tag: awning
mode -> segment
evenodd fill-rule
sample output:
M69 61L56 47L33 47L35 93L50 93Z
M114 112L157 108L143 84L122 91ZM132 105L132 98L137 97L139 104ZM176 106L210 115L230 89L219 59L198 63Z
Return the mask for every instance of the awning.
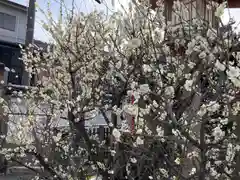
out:
M240 8L240 0L228 0L228 4L229 8Z

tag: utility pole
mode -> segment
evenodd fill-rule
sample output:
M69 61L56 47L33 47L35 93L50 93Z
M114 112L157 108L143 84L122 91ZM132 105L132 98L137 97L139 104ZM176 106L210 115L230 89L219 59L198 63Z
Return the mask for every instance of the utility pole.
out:
M35 6L36 0L29 0L28 12L26 13L28 13L27 16L27 25L26 34L25 45L28 46L28 45L33 43L34 33L35 16Z
M33 44L34 37L34 33L35 17L35 6L36 0L29 0L28 10L27 15L27 23L26 32L25 43L25 47L27 47L31 44ZM30 85L30 77L28 72L24 71L23 74L22 80L22 84L28 86ZM29 49L32 50L32 48Z

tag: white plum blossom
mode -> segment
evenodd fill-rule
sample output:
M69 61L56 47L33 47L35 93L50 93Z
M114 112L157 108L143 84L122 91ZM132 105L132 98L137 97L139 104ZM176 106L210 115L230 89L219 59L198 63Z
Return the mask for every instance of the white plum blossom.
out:
M170 97L173 97L175 92L174 93L174 89L173 86L169 86L165 88L165 94Z
M55 142L59 142L60 138L61 140L62 135L63 134L59 133L55 136L53 136L53 138Z
M218 6L215 12L215 16L219 18L221 18L222 17L224 13L224 9L226 8L227 2L225 1L221 4L219 5L221 6Z
M121 134L120 131L115 128L114 127L112 134L114 137L116 141L120 141Z
M5 100L1 97L0 98L0 104L2 104Z
M207 37L211 40L213 41L214 40L217 38L217 34L216 30L212 28L213 29L208 29L207 33Z
M124 112L130 115L135 116L138 114L138 106L137 105L127 104L128 105L124 105L123 110Z
M239 88L240 86L240 68L238 67L229 66L229 70L227 72L228 77L235 86Z
M128 47L131 48L138 48L141 44L141 39L137 38L132 38L134 39L129 40L127 44Z
M111 156L115 156L116 152L115 150L110 150Z
M108 173L110 174L114 174L114 171L113 170L109 170Z
M230 78L232 82L236 87L240 88L240 78Z
M160 173L166 178L170 177L169 176L168 171L166 169L160 168Z
M236 151L240 151L240 145L237 144L235 147L235 149Z
M164 135L164 129L162 127L158 127L156 128L157 134L159 137L163 137Z
M234 102L232 106L232 111L233 115L237 116L236 115L240 112L240 103L238 100L235 104Z
M206 105L205 104L201 106L200 109L197 114L202 117L203 116L206 114L207 110Z
M159 107L158 103L154 100L153 102L153 106L154 108L158 108Z
M197 65L193 62L189 62L188 65L191 69L195 67L193 66ZM192 74L187 74L190 75Z
M113 123L111 121L109 124L109 127L113 127Z
M198 155L200 154L196 151L193 151L189 153L188 152L187 157L191 159L192 158L200 156Z
M137 129L136 134L142 134L142 129Z
M11 70L7 67L5 67L4 70L8 72Z
M139 145L143 145L144 144L144 140L140 137L138 136L136 140L136 144Z
M216 168L211 167L210 170L210 174L214 177L218 174L216 170L214 169Z
M139 86L139 90L140 94L146 94L150 92L151 91L148 84L142 84Z
M226 69L225 65L219 62L219 60L217 60L215 64L215 66L218 70L223 71Z
M184 83L184 87L187 91L191 91L192 89L193 84L193 80L186 80L185 85Z
M106 169L105 165L102 163L98 161L97 160L97 165L101 168L99 169L104 169L102 170Z
M207 105L207 110L210 112L215 112L220 108L220 104L218 102L212 101L208 103L210 104Z
M154 178L151 176L147 177L151 180Z
M239 95L240 79L240 53L235 51L240 37L231 28L231 23L217 27L212 24L221 19L215 17L211 22L207 23L203 16L194 16L189 22L189 7L182 1L177 0L173 6L173 20L178 22L166 22L164 3L158 1L157 9L150 9L149 1L133 2L122 12L113 13L108 17L102 12L95 11L88 14L66 11L55 23L50 11L46 13L50 24L43 25L50 34L53 41L46 50L34 46L34 50L30 49L33 45L22 50L21 59L29 75L36 73L36 86L32 86L23 90L22 94L15 91L24 88L12 85L2 88L2 91L7 90L13 94L0 98L2 113L2 123L8 127L7 134L1 135L0 140L5 140L9 143L15 143L16 147L10 148L1 147L0 153L10 159L25 163L24 158L32 156L31 164L26 162L25 166L51 167L37 173L37 178L42 179L48 174L56 179L67 179L72 180L84 178L85 170L93 169L102 179L139 179L138 175L147 179L232 179L236 173L234 167L238 167L240 163L235 158L240 149L237 119L240 111ZM220 18L226 3L222 4L217 8L216 3L207 2L211 9L216 9L215 15ZM149 162L156 162L153 166L149 166ZM9 102L13 97L15 102ZM79 168L83 163L85 168ZM22 108L23 103L26 109Z
M142 67L144 72L146 73L151 72L153 71L152 67L150 65L144 64Z
M228 124L229 120L226 118L222 119L220 119L221 124L226 125Z
M214 137L215 141L221 140L225 135L225 132L218 126L216 127L212 130L212 134Z
M131 163L135 164L136 162L137 164L137 159L133 157L134 158L130 158Z
M180 158L176 158L174 162L178 165L179 165L181 161L180 162Z
M207 54L206 56L206 52L203 51L199 54L199 58L202 59L206 58Z
M196 168L192 168L190 173L188 174L190 175L194 175L196 172Z
M226 161L231 162L232 162L234 157L235 157L235 151L233 145L234 144L229 143L228 146L226 154L226 158L225 156L226 160Z
M229 71L228 69L227 73L230 78L236 78L240 76L240 68L231 66L229 66Z

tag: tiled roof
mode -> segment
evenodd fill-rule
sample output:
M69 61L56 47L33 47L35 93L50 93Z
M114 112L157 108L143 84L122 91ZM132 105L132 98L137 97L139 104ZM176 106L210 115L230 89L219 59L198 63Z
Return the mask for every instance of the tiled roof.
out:
M6 4L4 5L10 6L14 8L22 10L26 12L27 12L27 7L21 4L8 0L0 0L1 5L2 4Z

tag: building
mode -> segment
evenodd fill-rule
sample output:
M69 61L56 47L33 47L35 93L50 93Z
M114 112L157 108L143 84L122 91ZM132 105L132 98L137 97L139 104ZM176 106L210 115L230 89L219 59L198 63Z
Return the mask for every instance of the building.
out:
M206 7L207 4L213 2L221 3L225 1L226 0L181 0L179 1L183 1L183 2L188 4L190 3L195 4L195 3L201 6L197 6L202 8L200 8L198 9L204 11L203 9L204 5ZM239 8L240 6L240 1L238 0L227 0L229 8ZM159 0L150 0L150 1L153 6L153 8L156 8L157 4L155 3ZM176 1L174 0L168 0L164 2L167 4L171 7L173 3L173 1ZM165 0L161 0L159 1L163 1Z
M9 84L13 84L18 86L24 84L24 77L25 71L23 62L19 58L21 54L21 49L19 45L24 45L25 41L26 30L27 18L27 7L18 4L7 0L0 0L0 67L1 65L0 72L1 76L0 81L1 79L0 90L0 96L7 100L10 96L6 96L6 90ZM0 117L1 122L0 123L0 134L6 134L7 132L6 122L9 118L3 114L3 109L4 108L0 107L1 116Z
M8 71L8 76L6 84L10 83L12 84L21 85L25 83L24 78L24 68L23 61L19 60L20 54L20 49L19 44L24 45L25 41L26 32L27 16L27 7L7 0L0 0L0 62L4 64L10 71Z
M188 10L187 18L190 20L195 17L198 16L200 16L214 25L216 23L215 14L214 16L215 8L213 4L214 2L221 3L225 1L226 0L179 0L182 2L186 5L186 7ZM178 17L172 13L173 2L176 0L159 0L166 4L165 5L166 9L165 14L167 18L168 21L171 21L176 24L179 23ZM239 8L240 6L240 1L238 0L227 0L228 2L228 7L231 8ZM150 0L151 3L153 8L156 8L157 6L157 1L160 1L158 0Z
M199 16L203 17L206 21L210 22L213 26L217 26L217 21L214 14L216 8L213 4L214 2L221 3L226 0L178 0L186 5L185 10L183 10L183 15L184 13L185 20L190 20L198 16ZM164 3L166 8L165 12L166 20L170 21L174 24L180 24L179 15L172 13L173 2L177 0L149 0L150 4L152 4L152 7L154 10L157 6L157 2ZM132 1L130 0L121 1L119 0L112 0L111 6L113 7L114 12L118 11L125 12L124 9L128 8L128 3ZM240 0L227 0L228 2L228 7L231 8L240 8ZM140 2L144 0L139 0ZM188 10L186 13L186 9Z
M7 42L24 44L25 42L26 29L27 19L27 7L10 1L4 0L0 0L0 40L3 41Z

